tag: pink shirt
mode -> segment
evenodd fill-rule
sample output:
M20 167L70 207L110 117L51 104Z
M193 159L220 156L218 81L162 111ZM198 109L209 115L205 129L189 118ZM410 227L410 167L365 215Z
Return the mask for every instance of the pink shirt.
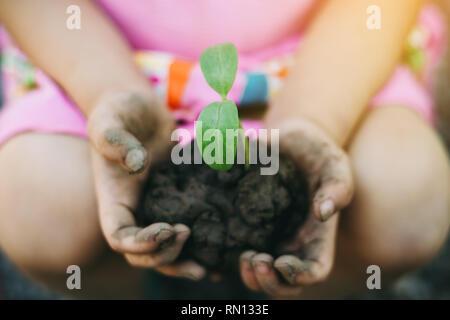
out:
M131 1L116 0L95 0L117 24L135 49L159 50L169 52L185 58L196 59L204 48L220 42L233 42L241 53L250 53L273 45L288 37L300 32L310 11L317 2L316 0L285 0L281 1L267 0L138 0Z

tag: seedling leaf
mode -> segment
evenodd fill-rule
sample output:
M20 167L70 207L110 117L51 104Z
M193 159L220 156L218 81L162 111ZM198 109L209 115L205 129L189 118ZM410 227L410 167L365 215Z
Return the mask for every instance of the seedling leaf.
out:
M205 107L200 114L197 121L196 132L196 138L197 144L204 160L212 169L222 171L229 170L233 165L236 153L237 143L237 135L227 135L227 129L230 129L237 133L239 126L239 121L237 108L233 101L226 100L219 102L214 102ZM227 153L229 158L233 159L233 163L227 163Z
M227 95L233 84L237 73L238 57L236 47L231 43L223 43L208 48L203 51L200 57L200 64L202 72L209 86L217 92L221 96L223 100L226 100Z

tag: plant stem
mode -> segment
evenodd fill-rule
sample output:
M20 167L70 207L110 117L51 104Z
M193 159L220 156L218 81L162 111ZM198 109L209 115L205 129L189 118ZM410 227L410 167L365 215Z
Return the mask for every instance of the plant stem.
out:
M245 152L245 168L248 169L249 167L249 147L247 138L245 135L241 122L239 121L240 134L242 138L242 142L244 146Z

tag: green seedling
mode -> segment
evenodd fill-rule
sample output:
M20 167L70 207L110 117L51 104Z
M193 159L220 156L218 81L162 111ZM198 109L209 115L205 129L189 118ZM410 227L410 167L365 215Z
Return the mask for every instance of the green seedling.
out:
M201 125L197 125L196 130L196 141L204 161L214 170L225 171L230 169L233 165L236 156L238 136L242 139L242 142L245 147L245 158L246 166L248 166L248 142L243 133L242 126L239 119L238 110L234 102L226 98L235 80L237 71L238 59L237 51L234 45L230 43L223 43L208 48L203 51L200 57L200 64L202 72L209 86L221 96L222 101L213 102L205 107L200 114L197 120Z

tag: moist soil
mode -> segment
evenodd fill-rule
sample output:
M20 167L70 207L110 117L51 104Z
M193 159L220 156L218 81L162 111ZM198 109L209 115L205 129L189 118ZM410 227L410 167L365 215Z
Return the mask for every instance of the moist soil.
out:
M279 243L289 239L304 221L308 210L308 192L304 178L291 161L281 155L278 174L272 175L260 175L261 164L247 166L235 164L229 171L216 171L204 164L186 164L176 165L169 161L154 167L144 187L136 217L139 225L144 226L157 222L166 222L170 224L183 223L191 228L191 235L184 247L179 259L194 259L212 271L222 271L237 270L239 254L248 249L275 254L281 254ZM183 148L183 153L191 150L192 160L194 150L199 151L192 141L190 149Z

